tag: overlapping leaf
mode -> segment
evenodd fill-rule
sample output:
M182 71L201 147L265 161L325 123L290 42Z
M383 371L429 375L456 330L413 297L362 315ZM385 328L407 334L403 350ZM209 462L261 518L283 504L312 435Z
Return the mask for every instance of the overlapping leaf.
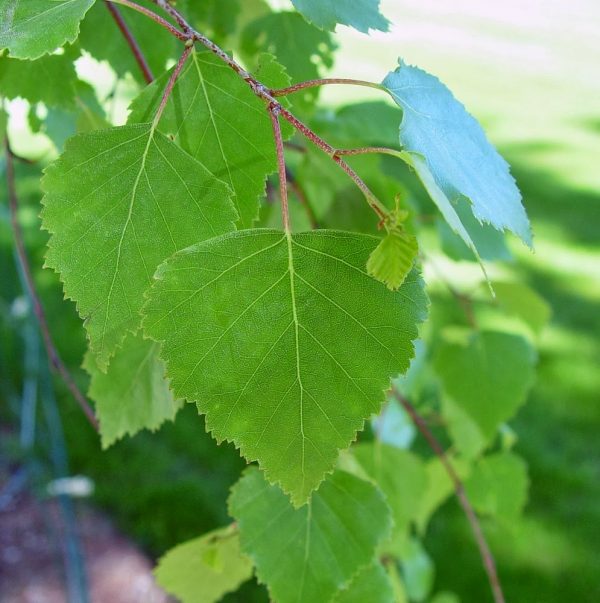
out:
M60 273L66 295L76 301L79 313L84 318L91 348L101 369L105 371L109 359L128 332L138 329L144 291L149 287L154 269L169 255L196 242L232 230L235 213L229 197L228 187L200 164L148 124L126 126L79 135L71 139L59 160L47 169L43 182L44 196L43 227L51 233L46 263Z
M383 31L387 31L390 23L379 11L380 0L354 0L342 2L338 0L291 0L297 10L302 13L307 20L320 28L334 31L337 24L347 25L353 27L359 31L366 33L371 29Z
M86 358L85 368L92 375L88 394L95 404L96 414L99 420L102 446L106 448L127 434L132 435L143 429L156 430L165 420L172 420L184 401L175 400L166 379L164 362L159 358L158 344L150 340L145 340L140 334L127 336L122 346L112 359L106 373L99 370L92 355Z
M67 42L71 43L77 38L79 31L79 23L96 0L0 0L0 52L7 48L12 57L22 59L36 59L45 54L50 53Z
M347 587L339 591L337 595L332 599L332 603L397 603L394 594L393 587L387 574L379 561L375 561L370 565L365 567L358 572Z
M536 357L533 349L526 339L517 335L506 333L488 331L473 334L466 343L446 341L442 343L434 359L435 368L441 379L444 391L475 423L486 441L492 437L500 424L512 417L520 405L524 402L527 391L532 384Z
M181 544L170 550L161 558L155 572L157 582L168 592L176 596L181 603L216 603L227 593L235 590L252 576L252 563L240 550L239 534L231 526L215 530L200 537Z
M270 481L279 482L297 505L303 503L335 463L339 450L347 447L370 414L379 411L390 377L406 370L413 352L412 340L417 337L417 324L425 318L427 303L420 278L414 272L396 293L368 276L364 266L378 239L364 235L324 230L287 236L283 232L270 230L247 230L220 237L183 251L161 266L145 307L144 329L152 337L164 343L162 351L176 396L196 401L216 439L233 441L248 460L258 460Z
M207 52L194 52L178 79L165 110L159 128L164 132L173 136L179 145L191 155L200 161L217 176L229 184L234 193L233 200L240 216L240 222L243 227L249 227L258 216L259 198L264 192L266 176L276 170L276 159L271 124L263 102L254 95L246 83L217 57ZM133 103L129 122L146 122L154 113L159 103L168 73L148 87ZM280 85L286 85L289 81L280 70L275 76ZM275 66L271 60L270 75Z
M278 487L269 484L257 468L250 468L234 487L229 502L230 512L239 524L241 548L254 562L259 580L267 585L273 599L280 603L313 603L317 601L329 601L339 589L348 586L354 575L363 567L370 565L377 545L388 534L391 524L390 514L381 494L369 483L344 472L336 471L324 482L308 504L295 510L288 498Z
M422 70L400 62L400 66L386 77L383 83L393 98L403 110L403 119L400 128L400 144L409 155L420 160L414 161L413 166L423 180L422 170L427 167L437 186L453 205L461 195L470 201L474 216L481 222L489 223L499 230L507 229L518 235L526 244L531 245L532 241L529 223L521 201L521 195L509 171L508 165L489 142L479 124L454 97L447 87L436 78ZM470 237L466 238L456 221L459 217L444 215L453 229L471 247Z

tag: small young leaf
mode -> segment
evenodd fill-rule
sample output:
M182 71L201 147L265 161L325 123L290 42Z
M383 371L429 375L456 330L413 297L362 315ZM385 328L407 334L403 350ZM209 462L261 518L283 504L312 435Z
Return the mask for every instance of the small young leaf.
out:
M276 486L270 485L256 467L249 468L233 488L229 503L230 512L239 524L241 548L254 562L259 580L267 585L273 599L279 603L311 603L330 600L338 590L348 584L357 571L371 563L378 543L388 534L391 525L390 512L381 495L374 486L345 472L335 471L313 495L309 503L298 509L294 508L285 494Z
M494 435L499 424L511 418L519 407L525 400L526 394L533 380L536 355L528 341L522 337L514 334L489 331L474 333L466 344L444 341L438 350L434 360L434 366L441 380L445 393L470 416L480 429L484 437L488 440Z
M389 22L379 11L380 0L357 0L342 2L338 0L291 0L297 10L302 13L307 20L319 28L334 31L337 24L347 25L352 27L366 34L371 29L383 31L387 31L389 27Z
M360 570L354 577L348 586L339 591L335 597L331 600L331 603L396 603L393 586L386 572L378 560L374 560L371 564Z
M20 59L36 59L45 54L50 53L67 42L73 43L79 34L79 23L96 0L0 0L0 54L7 47L12 57Z
M168 551L159 561L158 566L154 571L158 584L183 603L217 603L226 593L234 591L244 582L251 578L253 570L251 561L240 550L239 535L231 525L208 533L200 537L181 544Z
M437 184L451 202L455 203L461 195L469 199L473 213L479 221L488 223L500 230L508 229L515 233L528 245L532 244L530 225L521 202L521 195L509 171L509 166L488 141L480 125L454 97L447 87L435 77L420 69L400 62L399 67L385 78L383 84L404 112L400 130L400 143L409 155L418 154L424 158Z
M255 96L243 80L230 69L226 69L220 59L208 52L194 52L178 78L159 125L159 129L166 134L172 135L180 146L231 187L234 193L233 201L240 216L241 227L250 227L258 216L259 198L264 192L266 176L276 170L276 157L270 121L264 103ZM132 102L129 122L144 122L149 120L160 103L162 91L170 74L165 74L146 89ZM282 70L277 72L272 60L269 67L263 66L272 78L278 79L278 85L286 85L289 81Z
M470 501L479 513L491 516L508 521L512 521L520 515L527 500L528 478L526 465L522 459L514 454L505 452L495 454L482 458L475 466L471 475L464 485Z
M164 362L158 357L159 347L157 343L143 338L139 335L127 335L122 346L111 360L108 370L104 373L98 369L92 355L87 356L84 365L91 377L88 395L95 403L96 413L99 419L102 445L105 449L127 434L132 435L143 429L157 430L165 420L173 420L184 401L175 400L166 379Z
M414 273L397 292L391 292L368 275L363 267L378 239L365 235L323 230L286 236L281 230L246 230L207 241L176 255L160 267L145 310L144 328L149 336L164 343L161 354L168 364L167 372L177 396L196 401L201 412L206 414L206 426L218 440L232 440L248 460L258 460L269 480L280 483L296 505L304 503L336 461L340 449L347 448L370 414L379 411L390 377L407 370L419 324L425 317L427 303L420 277Z
M106 370L109 359L129 331L135 332L139 325L144 292L150 285L154 270L165 258L197 241L231 230L236 216L227 185L217 179L203 166L154 129L151 123L119 127L76 136L69 141L62 156L47 169L42 184L46 194L43 200L43 227L51 233L45 264L60 273L66 296L76 301L80 315L84 318L91 349L101 370Z
M369 257L367 264L367 270L370 275L382 282L391 290L396 290L401 286L411 269L418 252L418 246L416 237L400 228L392 228L386 235Z

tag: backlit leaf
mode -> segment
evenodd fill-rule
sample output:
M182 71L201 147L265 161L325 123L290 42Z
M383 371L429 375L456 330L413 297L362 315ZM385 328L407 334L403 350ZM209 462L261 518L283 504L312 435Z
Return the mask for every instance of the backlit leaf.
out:
M329 601L338 590L347 585L358 571L370 564L378 544L387 534L391 526L390 514L381 494L371 484L342 471L335 471L313 495L309 503L295 510L288 497L276 486L269 484L257 468L250 468L233 488L229 503L230 512L239 524L241 548L254 562L258 579L267 585L273 599L279 603L314 603L318 601Z
M240 550L239 535L233 527L229 526L211 532L181 544L168 551L159 561L158 566L154 571L158 584L168 592L176 596L181 603L216 603L227 593L235 590L252 576L252 563Z
M91 380L88 395L94 401L96 413L99 420L102 446L106 448L125 435L134 435L142 429L157 430L165 420L173 420L183 401L174 399L168 381L164 378L165 372L164 362L158 357L159 347L157 343L143 338L140 334L127 336L122 346L111 360L106 374L98 369L92 356L88 356L84 366L91 376Z
M232 440L248 460L258 460L270 481L279 482L297 505L303 503L335 464L340 449L347 448L372 412L379 412L390 377L406 370L413 352L412 340L417 337L417 324L425 318L427 302L419 276L413 273L395 293L366 274L365 264L378 239L370 236L326 230L290 235L271 230L246 230L207 241L178 254L160 267L145 310L144 327L148 335L164 343L162 353L176 396L197 401L208 428L218 440Z
M389 289L394 290L398 289L410 271L418 252L418 246L416 237L410 233L396 228L390 230L369 257L367 264L367 270L369 274L386 285Z
M105 370L109 359L129 331L134 332L139 326L144 291L149 287L154 270L169 255L198 241L231 230L235 216L226 185L214 177L209 171L148 124L113 128L80 135L70 139L62 156L47 169L43 180L44 196L43 227L52 234L45 264L60 273L66 296L76 301L79 313L84 318L91 349L101 370Z

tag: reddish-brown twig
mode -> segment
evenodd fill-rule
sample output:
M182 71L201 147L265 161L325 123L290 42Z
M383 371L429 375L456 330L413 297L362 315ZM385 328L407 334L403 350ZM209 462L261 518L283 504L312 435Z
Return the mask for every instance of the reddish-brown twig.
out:
M22 230L18 220L18 198L16 190L13 157L8 142L5 140L6 174L11 222L15 243L15 247L27 287L28 292L44 343L49 362L59 375L77 402L92 426L98 431L98 422L92 409L86 398L80 390L62 360L53 342L43 307L37 292L25 249Z
M347 78L321 78L319 79L309 80L295 84L285 88L271 90L271 94L276 97L286 96L306 89L323 86L324 85L351 85L372 88L385 91L385 88L379 84L362 80Z
M477 516L467 496L461 480L441 445L429 428L424 420L412 405L396 388L392 387L391 392L394 397L403 407L410 416L415 425L427 441L433 452L437 455L453 483L456 495L469 523L479 549L483 564L487 574L495 603L506 603L497 571L493 555L487 543Z
M116 24L123 35L142 73L146 83L151 83L154 78L150 67L134 35L123 18L118 8L108 0L105 0L105 5L111 14Z
M137 11L156 22L168 31L175 37L183 41L185 41L190 37L180 31L164 19L152 11L129 0L107 0L110 2L120 4Z

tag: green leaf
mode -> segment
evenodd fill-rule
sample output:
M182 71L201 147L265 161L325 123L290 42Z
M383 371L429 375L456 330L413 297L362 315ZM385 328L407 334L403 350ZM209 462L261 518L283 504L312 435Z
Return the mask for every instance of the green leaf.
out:
M0 140L3 141L7 133L8 117L8 116L5 110L0 106Z
M483 432L481 428L465 409L451 398L447 396L442 396L441 405L441 410L447 425L447 429L457 451L466 459L473 459L479 456L482 451L487 447L489 438Z
M234 32L236 28L237 20L238 15L241 9L241 0L185 0L181 11L188 19L190 23L208 36L209 38L218 43Z
M67 42L71 43L75 41L79 32L79 23L96 0L0 0L0 53L7 48L12 57L20 59L36 59L45 54L50 53Z
M417 518L417 524L419 532L423 534L432 515L455 491L454 485L445 467L439 458L435 457L427 462L426 469L428 477L427 482L427 487L422 500L421 506ZM470 465L462 459L453 457L448 455L449 460L460 479L464 481L468 476L470 472Z
M2 95L9 99L20 97L32 103L42 102L51 107L57 107L74 108L75 86L77 82L77 76L73 62L79 54L69 51L61 55L55 55L43 57L35 61L23 61L5 56L0 58L0 88Z
M266 52L275 56L285 67L293 82L318 78L323 71L332 67L335 45L329 33L319 30L305 21L297 12L277 12L263 16L250 23L242 32L241 49L250 64L259 52ZM318 88L305 90L293 96L294 107L306 110L311 107L318 94Z
M332 603L395 603L393 586L386 572L382 566L378 561L373 561L371 564L365 567L358 572L347 587L339 591L337 595L332 599Z
M143 74L123 35L117 26L103 1L98 1L90 10L81 24L80 44L90 55L99 61L106 61L119 77L124 77L128 72L139 82L144 83ZM160 76L164 71L169 58L176 58L180 48L180 43L160 26L146 16L125 7L119 7L122 18L135 38L154 76ZM156 9L155 5L149 1L136 1L150 9Z
M500 282L494 284L496 296L496 303L507 312L516 316L529 326L536 335L539 335L550 319L552 313L550 305L538 294L528 286L522 283L512 282Z
M440 591L431 599L431 603L460 603L460 598L454 593L446 591Z
M244 582L251 578L253 570L251 561L240 550L239 536L232 525L208 533L200 537L181 544L168 551L159 561L154 572L159 585L183 603L214 603L220 600L226 593L234 591Z
M525 399L534 377L535 352L527 340L520 336L506 333L488 331L475 333L465 342L442 342L434 358L434 366L441 380L444 391L458 406L462 408L477 425L487 441L493 436L501 423L511 418Z
M336 0L291 0L298 11L302 13L307 20L319 28L334 31L337 24L350 26L364 33L368 33L370 29L388 31L389 22L379 11L380 0L354 0L343 2Z
M477 512L508 521L513 521L521 514L527 499L528 482L527 469L525 462L515 454L504 452L484 457L476 464L470 477L465 483L465 489L470 501Z
M412 268L415 259L418 253L418 246L416 237L400 228L391 228L386 235L369 257L367 264L367 270L369 274L386 285L390 290L397 290L401 285Z
M415 538L411 538L407 544L406 550L403 554L401 560L402 574L403 580L409 600L414 601L424 601L428 596L432 589L434 580L434 568L433 563L420 541Z
M393 515L396 531L403 532L408 529L410 523L418 514L427 485L427 476L424 464L417 456L407 451L379 443L366 443L353 446L352 451L363 470L375 481L385 495Z
M139 326L144 292L149 286L156 267L168 256L200 240L231 230L235 216L226 185L217 179L201 164L186 154L149 124L120 127L79 135L69 140L62 156L48 169L42 183L44 191L43 227L52 234L45 264L60 273L66 296L76 302L80 315L84 318L91 349L101 370L106 370L109 359L129 331L134 333Z
M400 143L409 155L417 154L424 158L438 186L454 205L462 195L470 201L473 213L479 221L488 223L500 230L509 229L531 247L532 241L529 222L521 202L521 195L509 171L509 166L488 141L480 125L454 97L447 87L431 74L400 61L399 67L385 78L383 83L393 98L403 110L403 119L400 128Z
M257 468L250 468L233 488L229 503L230 512L239 524L241 547L253 560L259 580L268 586L271 596L278 603L311 603L330 600L338 590L348 584L359 569L370 564L378 544L387 534L391 526L390 514L382 496L374 486L345 472L336 471L323 483L307 505L297 509L293 507L288 498L277 486L270 485Z
M208 52L194 52L179 77L168 102L159 125L160 130L173 137L182 148L205 165L210 171L230 185L234 193L233 201L240 216L241 227L250 227L258 215L259 199L264 193L266 176L276 170L276 157L271 124L264 103L255 96L245 82L232 70L225 67L219 58ZM169 74L165 74L146 89L132 104L129 122L147 122L157 109ZM267 72L285 86L289 81L282 72L274 73L275 67L272 62Z
M102 445L105 449L127 434L132 435L143 429L157 430L165 420L173 420L184 401L175 400L169 388L169 382L165 378L165 364L159 357L159 347L157 343L143 338L139 335L127 335L122 346L112 359L106 373L99 370L92 356L88 354L84 366L91 377L88 395L95 403L95 409L99 420Z
M335 463L339 450L348 447L368 416L379 411L390 377L406 370L413 352L412 340L417 337L417 324L425 318L427 302L421 279L415 274L395 293L368 276L363 266L378 240L371 236L326 230L290 235L271 230L246 230L207 241L174 256L159 269L146 306L144 325L147 335L164 343L162 351L176 396L196 401L217 441L232 440L248 460L258 460L270 481L280 483L296 504L304 503Z

